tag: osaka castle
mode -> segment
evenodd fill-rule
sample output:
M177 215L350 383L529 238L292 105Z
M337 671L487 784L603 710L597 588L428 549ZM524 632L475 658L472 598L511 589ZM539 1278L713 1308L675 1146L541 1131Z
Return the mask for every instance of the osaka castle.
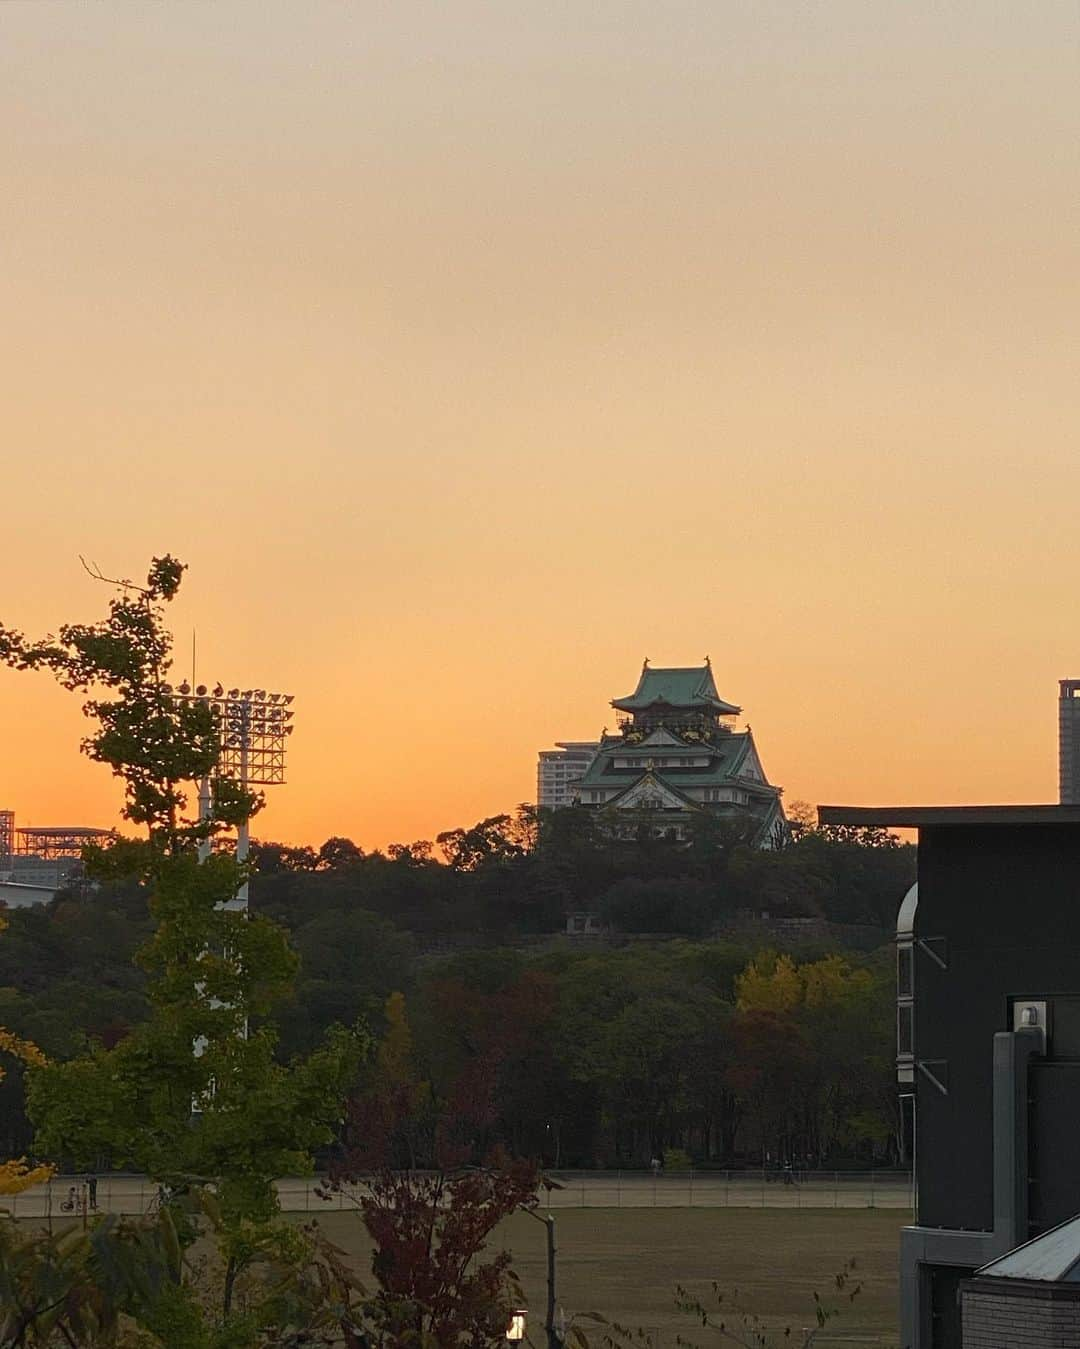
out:
M781 846L789 834L779 788L768 783L749 726L739 732L734 724L742 709L722 699L718 694L708 657L703 666L684 668L653 668L645 661L634 693L611 701L619 716L617 734L603 733L596 753L575 788L578 805L592 810L655 812L657 835L677 840L691 837L693 818L704 812L732 823L752 846L769 850Z

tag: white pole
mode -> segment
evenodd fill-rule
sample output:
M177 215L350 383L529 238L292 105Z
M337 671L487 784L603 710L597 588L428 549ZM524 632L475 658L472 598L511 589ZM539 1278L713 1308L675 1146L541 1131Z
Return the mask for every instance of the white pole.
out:
M251 705L246 701L243 706L242 731L240 762L240 786L243 791L248 791L249 765L249 754L251 730ZM246 863L249 853L249 820L246 815L237 827L236 860L242 865ZM249 908L249 886L246 877L240 887L236 897L236 905L240 912L246 915ZM245 1018L242 1034L244 1039L248 1039L249 1029L247 1019Z
M237 836L236 858L239 863L246 862L249 852L249 823L246 818L238 825ZM239 908L246 912L249 906L249 886L246 878L241 885L236 897Z
M211 810L210 780L207 776L199 780L198 795L198 816L200 823L204 823L210 818ZM209 858L211 850L211 842L209 836L199 842L198 849L198 858L200 863L204 862Z
M249 753L251 729L251 710L250 703L244 703L243 708L241 749L240 758L240 787L245 793L248 789L249 763ZM237 862L243 865L246 861L249 853L249 821L246 816L238 825L236 855ZM237 896L238 907L246 913L249 906L249 887L246 878L240 887Z

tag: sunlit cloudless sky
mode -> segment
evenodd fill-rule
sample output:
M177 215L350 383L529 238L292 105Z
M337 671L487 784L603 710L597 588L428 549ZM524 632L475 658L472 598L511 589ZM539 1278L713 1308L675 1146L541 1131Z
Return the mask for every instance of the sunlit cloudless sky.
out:
M255 832L301 843L343 833L368 846L428 836L534 798L536 750L614 724L608 700L631 691L641 664L692 664L710 654L721 695L744 706L769 775L792 801L1044 801L1056 799L1056 679L1080 674L1076 600L1080 553L1080 11L1073 0L567 2L42 4L12 0L0 6L0 368L5 508L0 621L33 632L100 615L109 593L80 569L80 552L111 574L140 575L152 554L171 551L191 568L170 617L184 674L195 627L198 676L296 693L289 775ZM26 823L114 823L120 794L104 769L79 759L80 701L37 676L0 671L0 801Z

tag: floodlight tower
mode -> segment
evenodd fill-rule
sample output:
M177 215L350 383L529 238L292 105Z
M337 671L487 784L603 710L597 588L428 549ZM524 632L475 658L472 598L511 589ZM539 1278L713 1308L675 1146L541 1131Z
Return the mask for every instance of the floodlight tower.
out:
M285 752L288 736L292 734L292 695L250 689L242 691L237 688L226 691L219 682L210 690L204 683L193 687L186 680L175 690L165 685L165 692L179 703L202 705L212 710L221 742L214 776L233 780L244 790L285 783ZM210 777L201 778L198 785L199 821L210 819L213 790ZM249 887L245 878L236 895L218 906L224 910L246 913L249 906ZM243 864L249 851L249 822L246 817L237 825L236 859ZM191 1104L193 1116L203 1113L207 1099L194 1094ZM199 858L204 861L212 851L209 837L199 844ZM206 1041L201 1036L192 1046L196 1058L205 1053ZM245 1019L241 1034L245 1040L249 1032ZM206 1096L213 1097L215 1088L212 1080Z
M215 775L233 780L245 791L284 783L287 739L293 732L293 695L257 689L225 689L219 682L211 690L204 684L193 687L186 680L172 694L177 700L209 707L214 713L220 736L220 751ZM249 848L249 821L245 818L237 827L236 858L241 863L247 859ZM211 806L211 783L207 777L199 782L199 819L209 819ZM248 907L248 883L245 879L234 899L225 903L225 909L246 911ZM210 842L208 838L200 846L200 857L209 856Z

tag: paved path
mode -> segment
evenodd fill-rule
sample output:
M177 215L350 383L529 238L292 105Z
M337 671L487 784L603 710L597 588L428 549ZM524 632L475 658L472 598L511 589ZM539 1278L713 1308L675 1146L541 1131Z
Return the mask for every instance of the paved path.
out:
M910 1178L892 1173L811 1173L790 1184L752 1172L675 1173L658 1176L637 1172L551 1173L561 1187L550 1192L550 1208L726 1208L880 1208L902 1210L913 1207ZM77 1178L57 1177L49 1184L0 1200L16 1217L62 1217L81 1212L87 1195ZM110 1176L97 1181L98 1211L137 1214L149 1212L156 1202L156 1187L144 1177ZM353 1207L354 1197L348 1193L334 1193L327 1199L321 1196L322 1183L316 1178L286 1178L277 1183L282 1206L286 1212L319 1212ZM72 1185L76 1186L75 1209L65 1208Z

